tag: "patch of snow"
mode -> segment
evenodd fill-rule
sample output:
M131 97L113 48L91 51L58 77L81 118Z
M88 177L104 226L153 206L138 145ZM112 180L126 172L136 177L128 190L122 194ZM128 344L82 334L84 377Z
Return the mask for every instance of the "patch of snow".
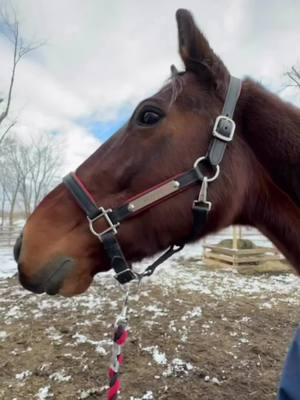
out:
M78 344L82 343L86 343L88 342L88 338L84 335L77 333L73 335L72 338L76 339L76 343Z
M62 371L58 371L53 373L49 376L49 380L50 379L60 383L63 382L69 382L71 380L71 376L70 375L66 376L65 373L64 369L60 370Z
M130 400L154 400L154 396L152 391L147 391L143 396L138 398L131 396L130 395Z
M55 327L52 326L48 328L45 331L48 337L52 340L58 343L62 343L62 339L63 335L60 334Z
M195 307L191 310L187 311L187 313L181 318L184 322L185 321L188 319L197 318L201 318L202 316L202 308L200 306L196 306L198 307Z
M3 341L8 337L8 335L6 331L0 331L0 340Z
M273 306L272 305L270 302L265 302L261 304L260 307L262 309L272 309Z
M195 368L193 366L191 363L183 361L182 359L178 358L174 358L168 366L166 370L163 372L163 376L180 375L184 374L185 375L186 375Z
M38 392L34 397L35 397L39 400L46 400L52 397L53 397L53 392L52 394L50 386L46 386L41 388L40 388Z
M13 252L11 247L0 248L0 278L6 278L11 277L17 273L17 265L13 257Z
M155 313L154 314L153 318L155 318L167 315L168 313L168 311L162 309L155 304L151 304L143 308L145 310L149 312Z
M22 315L19 307L18 306L14 306L9 309L9 310L6 314L6 318L13 318L17 319L21 317Z
M51 362L46 362L48 363L43 363L40 368L40 371L46 371L50 368L52 364Z
M184 370L185 371L191 371L193 369L193 365L191 363L187 362L184 361L179 358L176 358L172 360L172 364L174 367L176 371L180 371L180 372Z
M251 318L247 316L244 316L241 320L241 322L247 322L251 321Z
M221 382L217 379L219 378L213 377L211 381L213 384L221 385Z
M102 355L106 355L107 354L107 350L102 346L107 346L107 345L111 346L112 341L107 339L96 341L89 339L84 335L77 333L76 333L71 337L76 340L76 344L87 343L91 345L95 346L95 351L100 354Z
M99 388L101 389L94 388L86 390L81 391L79 395L79 399L82 400L88 399L91 395L97 394L101 394L102 393L108 389L108 386L106 385L101 387Z
M15 376L17 380L21 380L21 381L26 379L32 375L32 372L28 370L24 371L20 373L15 375Z
M148 346L150 347L146 347L143 349L151 354L152 354L153 359L157 364L162 365L166 365L167 363L167 358L165 354L165 353L159 351L158 346Z
M78 326L90 326L92 325L92 321L88 320L84 320L86 321L82 321L76 322L77 327Z
M240 342L243 343L249 343L249 340L245 338L240 338Z

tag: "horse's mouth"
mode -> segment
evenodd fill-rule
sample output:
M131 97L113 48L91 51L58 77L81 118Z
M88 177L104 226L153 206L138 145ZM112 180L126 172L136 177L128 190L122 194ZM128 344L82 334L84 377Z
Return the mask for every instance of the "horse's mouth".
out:
M65 257L60 257L53 262L46 265L41 272L29 281L22 272L22 269L19 270L19 278L20 282L24 288L35 293L40 294L45 292L49 295L54 295L58 293L63 286L65 280L71 273L73 271L76 264L74 259Z

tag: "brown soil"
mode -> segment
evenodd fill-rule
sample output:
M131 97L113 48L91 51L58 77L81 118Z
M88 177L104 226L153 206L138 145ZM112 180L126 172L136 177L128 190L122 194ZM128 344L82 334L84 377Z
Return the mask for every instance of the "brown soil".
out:
M227 300L218 300L205 294L172 288L161 287L147 284L141 292L139 300L135 295L131 302L130 325L130 338L125 350L125 363L122 376L123 386L121 399L135 400L146 399L257 400L275 400L278 382L287 349L299 320L299 305L279 296L272 308L261 307L262 300L252 296L245 297L237 296ZM87 295L70 300L31 295L19 288L15 279L0 281L2 292L0 308L0 331L5 331L8 335L6 339L0 340L0 398L7 400L32 400L40 398L36 395L42 387L49 386L50 399L64 400L71 399L105 399L106 372L110 359L108 340L111 334L111 326L120 307L120 292L111 284L95 283ZM167 364L159 364L153 359L154 345L160 353L165 353ZM64 375L66 381L57 381L56 372ZM15 377L24 371L29 371L29 377ZM97 342L102 341L100 350L96 353ZM199 310L200 305L202 309L202 316L191 310ZM180 358L184 363L172 361Z

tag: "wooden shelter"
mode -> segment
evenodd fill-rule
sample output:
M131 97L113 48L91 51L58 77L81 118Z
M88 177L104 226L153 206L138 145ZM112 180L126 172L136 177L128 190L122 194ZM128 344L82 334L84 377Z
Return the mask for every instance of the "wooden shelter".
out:
M214 244L203 243L203 261L206 265L213 266L217 268L228 269L238 269L244 266L255 266L263 264L270 261L282 261L283 257L275 247L269 246L268 247L260 246L253 248L238 248L242 238L242 232L241 227L233 227L232 238L232 247L227 247Z

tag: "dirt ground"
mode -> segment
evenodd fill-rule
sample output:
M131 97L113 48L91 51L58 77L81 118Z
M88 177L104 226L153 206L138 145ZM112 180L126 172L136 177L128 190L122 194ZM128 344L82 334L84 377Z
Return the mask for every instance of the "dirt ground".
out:
M125 363L122 376L123 387L120 399L137 400L165 399L238 400L275 400L279 378L287 350L299 321L299 295L288 300L286 293L270 294L244 293L240 290L234 291L228 296L221 296L190 289L177 284L165 285L162 278L162 285L147 283L142 287L139 296L133 294L130 305L130 336L125 351ZM107 368L110 360L110 341L113 321L120 307L121 293L110 277L96 281L86 294L72 299L33 295L20 288L15 278L0 280L0 399L13 400L55 399L59 400L76 399L106 399Z

